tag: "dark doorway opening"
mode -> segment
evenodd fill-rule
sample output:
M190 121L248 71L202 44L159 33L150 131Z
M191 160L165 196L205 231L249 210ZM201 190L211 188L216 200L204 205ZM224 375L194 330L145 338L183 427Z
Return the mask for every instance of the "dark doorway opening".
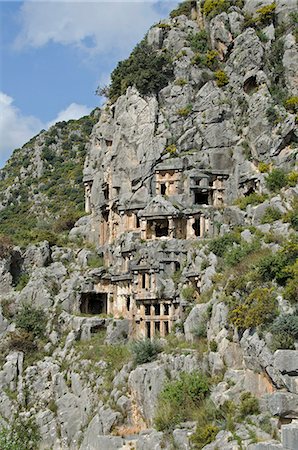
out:
M180 270L181 266L179 261L178 263L177 261L173 264L175 264L175 270L176 272Z
M147 320L146 325L146 337L150 339L151 337L151 322L148 322Z
M80 311L81 313L94 315L101 314L106 314L107 312L107 294L105 293L97 293L89 292L87 293L82 293L81 296L80 307Z
M164 304L164 315L169 315L169 304Z
M194 197L194 202L195 204L204 205L202 204L207 205L208 203L208 192L204 192L196 191Z
M128 313L130 310L130 305L131 301L130 300L130 296L128 296L126 300L126 305Z
M245 82L243 86L243 89L245 93L250 94L256 91L258 87L257 81L256 80L256 76L251 76L253 77L249 77Z
M169 323L170 322L166 321L164 323L164 331L165 335L169 334Z
M142 289L145 289L146 287L146 275L144 272L142 275Z
M161 183L160 186L160 191L161 195L165 195L166 193L166 185L165 183Z
M168 224L168 220L163 220L156 222L156 227L155 229L156 237L159 237L168 236L169 229Z
M192 226L195 232L195 236L199 237L201 235L200 222L200 218L196 218L195 221L195 222Z

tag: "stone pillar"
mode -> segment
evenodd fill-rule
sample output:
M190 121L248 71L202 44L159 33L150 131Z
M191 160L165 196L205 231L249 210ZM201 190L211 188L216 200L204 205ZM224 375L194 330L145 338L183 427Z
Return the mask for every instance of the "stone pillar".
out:
M195 231L193 227L193 226L195 223L195 218L192 216L190 216L187 220L186 238L187 239L194 239L195 237Z
M141 230L141 239L146 240L147 238L146 228L147 224L146 219L142 219L140 222Z
M91 185L90 183L86 183L84 184L85 188L85 211L86 213L90 213L91 211Z
M202 237L203 238L205 234L205 218L202 214L200 217L200 237Z
M125 230L124 222L125 218L124 212L122 211L120 212L119 221L119 234L123 234Z
M165 337L165 325L163 320L161 321L160 322L160 337Z
M168 220L169 234L168 234L171 239L175 238L174 237L175 227L175 223L173 218L171 216Z

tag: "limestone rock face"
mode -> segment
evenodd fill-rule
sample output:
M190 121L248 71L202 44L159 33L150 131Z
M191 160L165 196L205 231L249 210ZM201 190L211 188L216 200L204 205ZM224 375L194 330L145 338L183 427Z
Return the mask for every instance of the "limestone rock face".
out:
M263 279L256 268L263 257L283 251L285 242L292 240L286 251L290 259L296 257L297 147L297 33L294 27L296 0L276 0L274 19L258 17L260 7L272 5L272 0L254 0L215 2L209 17L204 14L204 1L189 2L191 13L164 20L151 28L145 38L156 54L169 56L174 76L160 92L143 95L132 85L115 100L107 102L101 110L77 122L61 123L47 132L43 132L16 154L23 157L24 164L13 159L1 174L0 213L10 206L23 205L21 187L28 186L27 208L36 217L36 228L40 233L43 220L51 227L48 240L24 247L0 248L0 428L14 426L15 420L34 419L40 431L40 450L173 450L191 450L194 446L192 434L206 436L205 450L297 450L298 388L298 347L295 331L288 341L276 342L271 323L246 329L231 319L232 308L239 309L255 287L272 288L280 315L296 316L295 302L286 300L289 280ZM210 378L210 398L198 405L198 423L203 422L202 429L197 430L196 414L187 422L171 425L169 430L161 431L154 428L159 396L166 383L177 380L184 373L202 372ZM86 216L81 217L84 192L80 186L74 215L64 223L64 203L50 204L47 192L48 174L52 174L51 185L64 182L60 170L63 165L72 207L85 154L83 177ZM129 341L144 338L153 341L157 338L163 349L152 362L136 366ZM24 304L41 310L45 318L42 333L35 335L34 324L19 325L15 317ZM287 172L285 186L271 192L267 179L276 167ZM279 272L293 281L296 271L287 261ZM225 248L226 234L234 241ZM260 412L255 407L256 401L248 393L259 399ZM52 245L52 241L66 243L67 233L70 243ZM239 411L251 406L243 418ZM64 230L78 218L72 230ZM50 160L59 162L58 172ZM284 101L292 97L293 106Z

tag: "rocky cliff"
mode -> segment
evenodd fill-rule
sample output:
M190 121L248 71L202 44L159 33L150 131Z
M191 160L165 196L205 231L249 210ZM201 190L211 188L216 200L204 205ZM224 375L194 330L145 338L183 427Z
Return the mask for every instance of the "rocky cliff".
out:
M115 449L294 450L298 448L298 337L297 290L298 224L297 123L298 101L297 1L207 0L182 3L168 18L153 26L128 59L116 67L105 106L83 120L57 124L15 153L1 173L0 303L1 368L0 375L0 449L61 449L96 450ZM24 224L10 230L19 213ZM85 216L82 210L85 187Z

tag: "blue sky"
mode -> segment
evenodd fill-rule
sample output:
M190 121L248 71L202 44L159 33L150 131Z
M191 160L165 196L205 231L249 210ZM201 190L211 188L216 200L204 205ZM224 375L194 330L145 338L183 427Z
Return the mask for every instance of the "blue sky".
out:
M35 1L20 2L14 1L0 2L0 167L2 167L14 148L20 147L43 128L47 128L56 121L77 118L88 113L95 107L100 105L100 99L94 94L97 86L107 84L111 72L119 60L127 57L134 46L141 39L152 24L167 16L169 12L177 5L179 1L156 0L138 1L103 1L95 0L90 2L72 1Z

